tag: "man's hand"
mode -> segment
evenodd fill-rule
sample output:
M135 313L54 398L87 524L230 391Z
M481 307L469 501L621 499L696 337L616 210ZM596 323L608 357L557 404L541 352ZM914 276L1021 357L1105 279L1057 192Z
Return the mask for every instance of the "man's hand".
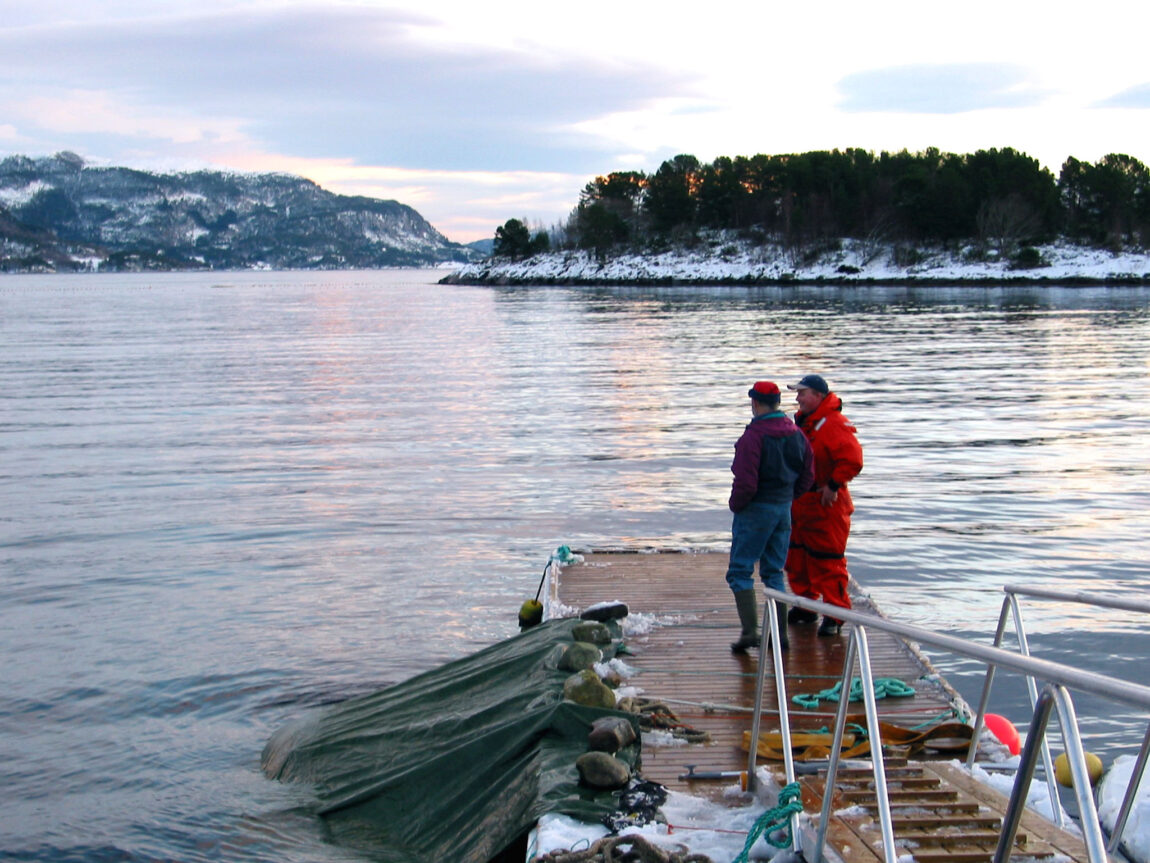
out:
M829 487L831 486L823 486L821 489L821 505L828 507L833 505L837 498L838 491Z

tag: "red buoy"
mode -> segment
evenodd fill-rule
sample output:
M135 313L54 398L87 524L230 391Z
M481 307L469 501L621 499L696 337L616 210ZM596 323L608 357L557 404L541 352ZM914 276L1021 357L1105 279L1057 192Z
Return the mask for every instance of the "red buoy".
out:
M1019 733L1015 726L1006 718L997 714L988 713L984 715L984 725L1001 743L1007 747L1011 755L1019 755L1021 750L1021 742Z

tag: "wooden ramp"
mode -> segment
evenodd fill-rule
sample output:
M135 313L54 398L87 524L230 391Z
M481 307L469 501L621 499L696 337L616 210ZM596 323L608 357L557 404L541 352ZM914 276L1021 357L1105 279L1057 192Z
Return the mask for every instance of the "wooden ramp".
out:
M641 776L672 789L720 801L729 800L723 789L738 780L690 780L688 773L745 771L748 758L741 741L751 726L759 653L731 654L729 644L738 637L739 626L732 595L724 580L728 556L716 553L603 553L585 555L583 563L565 567L551 587L550 601L577 611L600 602L623 601L631 611L626 644L632 654L623 660L637 672L625 682L642 690L642 697L666 703L689 732L705 732L709 742L643 747ZM1007 800L946 761L957 756L939 740L940 749L917 749L913 763L889 759L888 785L896 817L895 841L918 861L969 863L991 860ZM872 629L867 634L874 678L895 678L915 690L913 695L878 700L879 719L908 729L956 721L956 696L915 649L896 636ZM839 769L826 856L850 863L872 863L883 858L869 767L862 770ZM848 644L849 625L839 637L818 637L816 623L789 626L790 649L783 653L788 696L816 696L841 681ZM1038 860L1059 854L1080 861L1087 860L1083 842L1027 812L1013 855ZM815 707L789 704L792 732L830 731L838 704L820 699ZM768 667L760 732L780 731L773 667ZM825 790L824 773L800 776L805 812L818 816ZM857 611L875 610L867 598L856 591L851 596ZM782 762L759 761L775 770L778 785L784 784ZM850 711L863 714L861 701Z

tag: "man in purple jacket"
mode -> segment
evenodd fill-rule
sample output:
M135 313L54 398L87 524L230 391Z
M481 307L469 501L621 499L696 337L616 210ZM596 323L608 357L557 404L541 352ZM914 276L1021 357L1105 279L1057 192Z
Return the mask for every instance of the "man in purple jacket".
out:
M759 647L757 600L754 585L754 565L758 560L760 577L766 586L781 591L787 589L783 569L788 549L791 529L791 508L793 500L811 488L814 478L813 454L807 438L779 408L781 396L778 386L771 381L759 381L749 391L753 418L735 445L735 456L731 468L734 478L729 503L733 516L730 558L726 578L734 596L741 626L741 636L730 646L733 653L745 653L749 647ZM783 624L780 635L781 649L790 647L786 629L786 607L780 601L778 611Z

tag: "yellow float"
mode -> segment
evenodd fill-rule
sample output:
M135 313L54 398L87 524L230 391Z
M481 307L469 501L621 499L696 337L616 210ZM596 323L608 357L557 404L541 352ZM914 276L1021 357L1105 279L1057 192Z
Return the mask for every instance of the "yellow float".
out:
M1073 787L1073 781L1067 755L1063 753L1056 757L1054 764L1055 777L1058 783L1066 787ZM1103 772L1103 766L1099 757L1087 751L1085 758L1088 775L1091 786L1095 785Z

